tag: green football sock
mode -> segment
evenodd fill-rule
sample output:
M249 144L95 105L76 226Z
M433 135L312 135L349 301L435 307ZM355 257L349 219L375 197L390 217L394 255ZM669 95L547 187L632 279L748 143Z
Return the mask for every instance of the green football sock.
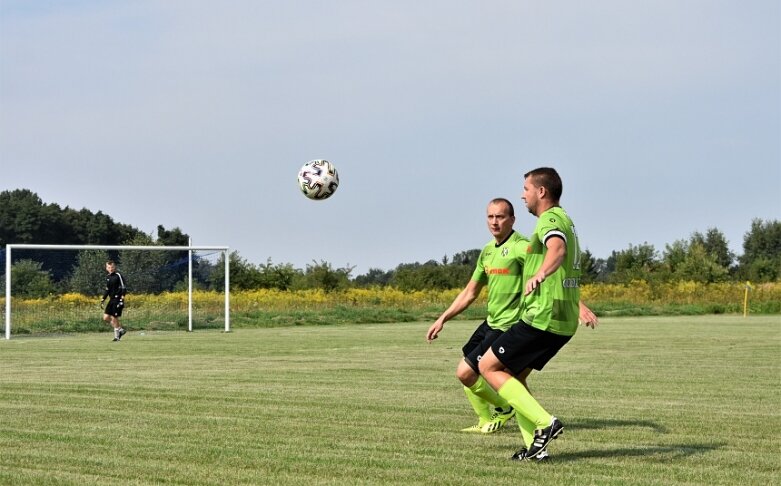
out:
M465 393L476 414L478 415L480 425L491 420L491 408L489 403L484 399L477 395L468 387L464 386Z
M518 425L523 438L524 443L527 448L529 448L534 438L534 431L536 427L535 424L522 415L516 412L515 419Z
M507 400L498 394L485 380L482 376L479 376L476 382L469 389L476 395L496 407L506 411L511 407Z
M504 398L511 405L516 409L516 416L519 414L526 418L531 422L535 424L535 428L543 428L549 426L553 417L546 411L542 407L524 386L521 382L511 376L498 391L498 394Z

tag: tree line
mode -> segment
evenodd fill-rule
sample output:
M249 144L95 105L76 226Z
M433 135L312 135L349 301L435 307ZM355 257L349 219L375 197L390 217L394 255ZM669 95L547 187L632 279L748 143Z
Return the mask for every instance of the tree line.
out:
M582 256L582 283L627 283L637 279L650 282L689 281L708 283L749 280L759 282L781 281L781 221L755 219L744 237L742 254L738 256L730 251L724 234L716 228L710 228L705 233L695 232L686 239L677 240L659 251L652 245L645 243L614 251L606 258L596 258L587 249ZM39 297L64 292L98 294L103 290L103 262L109 258L117 260L122 270L127 273L131 292L156 293L186 288L187 252L149 252L129 251L105 252L91 250L75 252L27 251L13 254L14 295ZM260 265L249 262L236 251L229 253L231 290L269 288L283 290L318 288L331 291L352 287L392 286L404 291L459 288L464 286L473 272L480 250L472 249L422 263L402 263L392 270L372 268L365 274L353 276L354 267L336 267L325 261L314 261L301 270L288 263L273 263L270 259ZM24 189L0 192L0 245L2 249L0 272L4 271L5 243L51 244L188 246L189 238L180 228L168 229L159 224L156 238L128 225L116 223L109 215L44 203L34 192ZM199 258L194 263L194 283L197 288L222 291L224 286L224 260L211 261Z

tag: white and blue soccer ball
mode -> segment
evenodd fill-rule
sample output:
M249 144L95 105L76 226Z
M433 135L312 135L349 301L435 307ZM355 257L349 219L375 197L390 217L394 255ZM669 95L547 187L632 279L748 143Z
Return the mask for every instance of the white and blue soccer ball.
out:
M331 162L321 159L316 159L308 162L302 166L298 174L298 180L299 186L303 194L309 199L320 200L326 199L333 195L339 185L339 178L337 170Z

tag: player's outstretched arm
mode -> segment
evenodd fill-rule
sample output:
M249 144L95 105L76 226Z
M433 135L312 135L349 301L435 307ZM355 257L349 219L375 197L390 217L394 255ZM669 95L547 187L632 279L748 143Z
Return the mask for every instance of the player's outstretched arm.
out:
M465 310L478 296L484 284L471 279L468 285L462 290L454 300L446 311L431 325L426 334L426 340L430 342L437 338L443 328L445 323Z

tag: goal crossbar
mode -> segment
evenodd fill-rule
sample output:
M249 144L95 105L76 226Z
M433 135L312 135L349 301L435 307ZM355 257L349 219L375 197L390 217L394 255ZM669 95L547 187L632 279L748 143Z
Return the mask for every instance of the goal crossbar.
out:
M45 244L7 244L5 255L5 339L9 340L11 336L11 288L12 250L17 249L64 250L104 250L108 251L131 250L170 251L188 251L188 330L192 332L192 259L193 251L224 251L225 279L224 305L225 319L225 332L230 332L230 314L229 310L230 300L230 259L228 254L229 246L176 246L136 245L67 245Z

